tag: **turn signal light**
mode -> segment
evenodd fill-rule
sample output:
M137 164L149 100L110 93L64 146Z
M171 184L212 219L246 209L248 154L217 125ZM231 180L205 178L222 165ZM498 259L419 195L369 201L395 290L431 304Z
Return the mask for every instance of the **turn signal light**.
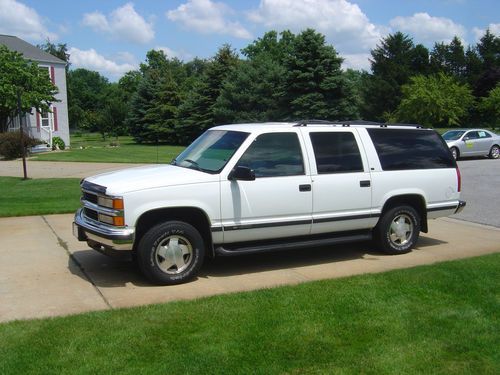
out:
M116 216L118 217L113 217L113 225L116 226L124 226L124 217L120 216Z
M113 207L114 209L123 210L124 208L124 203L122 198L118 198L120 199L113 199Z

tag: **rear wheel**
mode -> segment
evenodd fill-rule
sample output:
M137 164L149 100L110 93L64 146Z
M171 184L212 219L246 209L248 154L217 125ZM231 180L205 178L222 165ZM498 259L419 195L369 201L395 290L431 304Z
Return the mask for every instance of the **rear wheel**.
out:
M451 150L452 155L455 160L458 160L459 156L459 152L457 148L455 147L453 147L449 150Z
M151 281L157 284L164 285L169 285L183 283L194 277L202 266L205 254L205 249L204 242L199 232L191 225L183 222L175 221L165 222L150 229L142 238L139 243L137 251L137 262L142 273Z
M383 216L375 229L375 237L381 250L389 254L401 254L409 252L416 243L418 239L421 226L421 220L419 215L413 207L404 205L389 209Z
M498 159L500 156L500 149L498 145L493 145L490 150L489 155L490 158L493 159Z

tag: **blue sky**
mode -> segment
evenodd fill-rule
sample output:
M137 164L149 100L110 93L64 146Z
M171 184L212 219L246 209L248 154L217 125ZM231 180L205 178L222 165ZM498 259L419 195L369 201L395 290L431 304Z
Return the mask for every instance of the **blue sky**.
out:
M70 59L73 68L82 67L97 71L114 81L127 71L137 68L149 49L162 49L171 57L177 57L186 61L196 56L204 58L212 56L222 44L228 43L238 50L244 47L267 31L289 29L295 32L311 27L323 33L345 60L344 68L369 69L369 52L386 34L400 30L408 34L417 42L431 47L435 41L448 41L456 35L460 37L465 45L475 43L488 27L495 35L500 35L500 0L399 0L243 0L239 1L223 0L144 0L140 1L108 0L65 1L49 0L0 0L0 34L16 35L33 44L42 43L47 38L56 43L67 43L71 55Z

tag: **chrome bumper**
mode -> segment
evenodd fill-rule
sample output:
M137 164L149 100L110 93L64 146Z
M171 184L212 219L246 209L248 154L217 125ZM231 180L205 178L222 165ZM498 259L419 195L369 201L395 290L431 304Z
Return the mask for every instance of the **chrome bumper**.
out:
M91 241L113 250L132 250L134 240L135 230L132 228L114 228L86 219L83 213L83 209L80 209L76 212L73 224L73 234L80 241Z
M466 206L466 202L460 200L457 208L455 212L455 214L457 214L461 212L464 208Z

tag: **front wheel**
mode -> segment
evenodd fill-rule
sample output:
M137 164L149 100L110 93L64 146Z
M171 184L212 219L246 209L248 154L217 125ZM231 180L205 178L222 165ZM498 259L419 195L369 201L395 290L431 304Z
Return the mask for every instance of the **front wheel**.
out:
M455 160L458 160L459 156L459 152L457 148L456 147L452 147L451 150L452 155Z
M498 159L500 156L500 149L498 145L493 145L490 150L489 155L490 158L493 159Z
M413 207L409 206L399 206L388 210L383 216L375 229L375 237L381 250L389 254L403 254L411 251L418 239L421 226L421 220L419 215Z
M183 283L194 277L202 266L205 254L205 249L204 242L199 232L192 225L178 221L169 221L171 222L162 223L150 229L142 238L139 243L137 250L137 262L141 271L148 279L154 283L162 285L170 285Z

